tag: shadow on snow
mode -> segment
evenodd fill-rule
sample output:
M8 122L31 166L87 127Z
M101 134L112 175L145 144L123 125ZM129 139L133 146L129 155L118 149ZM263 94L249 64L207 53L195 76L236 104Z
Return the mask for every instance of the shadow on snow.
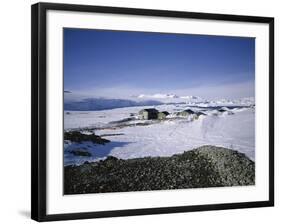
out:
M124 147L126 145L132 143L130 142L120 142L112 141L103 145L99 144L95 144L89 141L84 141L86 142L76 143L66 144L64 147L64 165L77 164L81 164L87 161L94 161L98 160L103 159L110 155L111 151L116 148ZM85 151L89 152L92 156L77 156L72 154L71 151Z

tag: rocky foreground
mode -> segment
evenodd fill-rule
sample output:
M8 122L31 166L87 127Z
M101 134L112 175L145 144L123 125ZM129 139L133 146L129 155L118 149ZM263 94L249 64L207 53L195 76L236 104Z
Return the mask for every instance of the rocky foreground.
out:
M212 146L203 146L199 148L169 157L151 157L123 160L110 156L105 160L97 162L88 163L78 166L68 166L64 167L64 194L70 194L117 192L155 190L195 188L231 186L251 185L255 185L255 163L249 159L243 154L236 151L224 148Z

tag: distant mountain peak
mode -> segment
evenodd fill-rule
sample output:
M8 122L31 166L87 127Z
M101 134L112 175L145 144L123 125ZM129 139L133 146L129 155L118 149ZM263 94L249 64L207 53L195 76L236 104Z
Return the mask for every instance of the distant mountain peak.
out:
M201 99L201 98L197 96L193 96L191 95L189 96L182 96L179 98L185 99L196 100Z
M145 94L141 94L136 97L140 98L156 98L160 99L173 98L179 98L177 95L173 94L162 94L159 93L155 94L151 94L153 95Z
M162 94L158 93L156 94L141 94L136 97L139 98L148 98L165 99L176 99L178 98L188 100L201 100L201 98L197 96L179 96L175 94Z

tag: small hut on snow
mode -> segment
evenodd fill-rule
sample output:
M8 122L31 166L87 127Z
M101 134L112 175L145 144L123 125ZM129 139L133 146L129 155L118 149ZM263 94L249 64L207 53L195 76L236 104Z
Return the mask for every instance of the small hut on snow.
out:
M159 112L158 115L158 119L161 120L166 119L166 118L169 114L169 112L165 111L161 112Z
M187 110L184 110L180 112L177 113L178 116L188 116L194 114L195 114L195 112L189 109L185 109Z
M158 115L159 111L153 108L148 108L150 109L144 109L140 111L139 110L139 115L140 119L147 120L154 119L158 119Z

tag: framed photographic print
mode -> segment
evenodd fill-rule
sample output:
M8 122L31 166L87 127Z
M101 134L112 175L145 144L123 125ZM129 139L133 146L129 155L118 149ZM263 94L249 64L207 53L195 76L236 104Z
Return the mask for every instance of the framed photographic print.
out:
M46 3L39 3L32 6L32 220L45 221L138 215L273 206L274 202L274 18L173 11Z

